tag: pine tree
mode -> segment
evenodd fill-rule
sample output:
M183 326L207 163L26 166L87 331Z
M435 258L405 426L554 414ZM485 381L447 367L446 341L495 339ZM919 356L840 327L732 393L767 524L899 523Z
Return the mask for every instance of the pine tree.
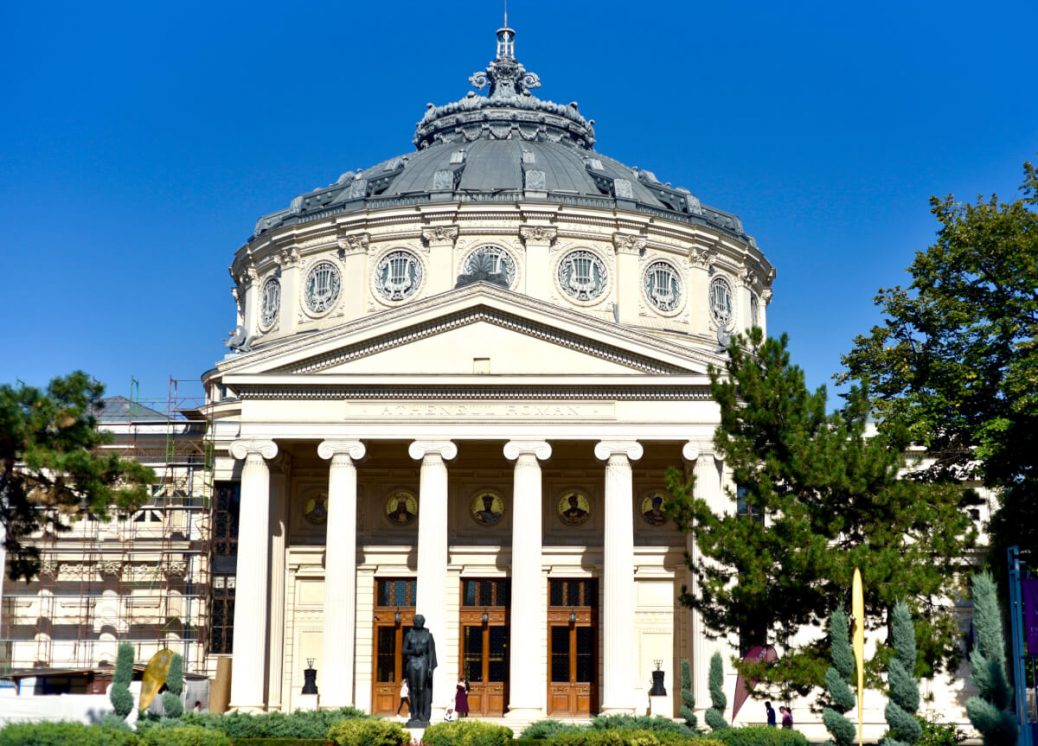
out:
M915 714L919 705L919 687L914 675L917 654L914 627L908 606L899 600L892 611L892 640L895 654L888 664L888 680L889 700L885 710L885 718L890 727L889 736L883 741L888 746L909 746L919 740L922 730Z
M723 663L720 653L715 652L710 661L708 684L711 702L711 706L705 713L705 720L712 730L719 730L727 728L728 724L723 717L727 704L727 699L723 691Z
M113 682L109 693L109 697L116 715L124 720L133 711L134 699L129 687L132 680L134 657L134 647L128 643L121 643L118 648L115 671L113 677Z
M821 627L843 602L856 566L863 570L866 610L890 609L901 596L914 608L924 610L916 621L921 642L920 672L927 675L955 664L960 656L956 623L952 610L938 600L954 595L963 574L970 570L968 550L977 535L960 486L901 478L904 439L897 433L867 434L872 401L860 388L846 392L843 407L829 413L825 387L809 392L801 369L790 362L786 338L765 340L756 328L747 339L737 337L729 347L725 371L711 370L711 393L721 412L713 447L721 454L739 492L730 491L728 505L716 505L694 494L694 482L675 469L667 477L672 497L667 510L677 524L695 535L700 557L691 567L696 579L696 593L683 593L682 602L698 610L708 630L719 635L736 635L751 630L783 645L784 653L777 661L734 662L746 680L759 682L751 688L785 700L824 685L830 658L824 641L798 642L802 627ZM886 626L886 614L871 613L864 619L867 631ZM746 510L732 510L737 500Z
M831 664L826 672L825 679L830 704L823 710L823 722L833 738L832 742L840 746L848 746L854 742L856 733L855 725L843 714L854 708L856 701L850 686L854 672L855 663L849 637L849 623L847 613L840 607L830 617Z
M163 694L162 701L165 716L169 718L179 718L183 713L183 705L181 698L184 686L183 667L183 659L181 655L175 653L172 657L166 679L166 690Z
M697 718L693 711L695 701L692 691L692 682L689 662L686 658L681 661L681 686L680 691L682 704L680 710L680 714L688 728L695 730L697 727Z
M975 634L975 646L970 656L972 679L980 693L980 697L971 697L966 704L967 714L973 725L982 735L985 746L1014 746L1017 738L1017 724L1014 714L1009 709L1013 699L1013 690L1008 683L1005 656L1005 642L995 583L989 573L974 575L972 583L973 597L973 619Z

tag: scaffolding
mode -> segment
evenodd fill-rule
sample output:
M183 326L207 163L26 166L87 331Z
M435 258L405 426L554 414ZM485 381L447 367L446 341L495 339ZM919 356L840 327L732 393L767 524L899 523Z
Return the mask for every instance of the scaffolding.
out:
M207 671L207 635L210 591L212 498L213 482L212 412L197 383L169 377L166 398L142 399L136 379L131 379L129 397L111 397L98 415L99 428L113 434L112 442L102 447L151 467L157 476L146 503L133 513L103 521L81 518L70 523L70 532L38 536L43 562L40 574L31 583L5 589L0 649L4 651L8 669L81 667L86 668L114 664L116 648L123 641L134 645L138 662L167 647L183 655L186 671Z

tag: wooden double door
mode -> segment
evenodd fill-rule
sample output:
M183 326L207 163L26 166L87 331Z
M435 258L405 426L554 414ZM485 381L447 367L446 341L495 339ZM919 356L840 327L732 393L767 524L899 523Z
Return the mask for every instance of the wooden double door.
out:
M504 714L508 699L509 655L509 629L510 581L506 579L463 579L460 620L461 642L460 678L468 683L468 702L470 715L499 717Z
M549 651L548 714L554 716L583 717L589 715L597 709L597 582L593 579L551 579L549 583L548 640Z
M374 613L374 667L372 709L373 714L387 716L395 714L400 702L400 689L404 674L402 653L404 635L412 628L415 612L416 579L389 579L376 581L376 595ZM400 714L407 714L409 709L405 706Z

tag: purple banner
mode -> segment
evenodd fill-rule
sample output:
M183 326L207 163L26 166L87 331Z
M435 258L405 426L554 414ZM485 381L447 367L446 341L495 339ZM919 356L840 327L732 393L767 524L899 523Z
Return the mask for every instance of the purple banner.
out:
M1029 656L1038 656L1038 579L1026 579L1021 581L1022 591L1023 615L1025 646Z

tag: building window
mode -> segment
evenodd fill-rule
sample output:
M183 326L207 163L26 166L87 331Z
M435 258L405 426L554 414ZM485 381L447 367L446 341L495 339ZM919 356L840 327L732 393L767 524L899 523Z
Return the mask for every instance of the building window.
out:
M736 491L737 513L738 517L744 517L752 519L762 523L764 519L763 514L760 509L750 504L747 499L748 489L742 486L738 486Z
M605 263L593 252L585 250L577 250L566 255L558 265L557 276L559 286L564 293L571 298L578 301L591 301L602 295L606 289L607 273Z
M760 312L759 303L759 298L754 292L750 298L751 326L756 327L760 327L760 321L759 316Z
M726 329L730 327L734 319L733 296L731 285L724 278L716 277L711 282L709 293L710 314L719 328Z
M280 306L281 287L280 282L277 278L272 278L267 280L263 286L260 324L262 329L268 329L273 325L277 318Z
M417 579L411 578L409 579L377 579L377 605L381 607L412 607L416 606Z
M213 579L210 606L210 627L208 651L212 654L231 654L233 647L233 632L235 601L235 590L236 580L234 575L215 575Z
M597 584L595 579L587 578L585 579L551 579L549 587L549 605L555 607L571 607L575 606L588 607L597 606Z
M238 539L240 504L240 482L217 482L214 489L213 522L212 538L213 542L213 552L216 557L236 557Z
M510 605L510 581L506 579L482 579L478 580L463 580L463 594L462 605L468 607L491 606L499 606L506 607Z
M681 300L681 287L680 276L677 269L667 261L655 261L645 271L643 282L644 290L649 301L657 309L664 312L673 311L679 307Z
M313 314L322 314L331 309L339 296L341 285L341 276L337 267L331 261L320 261L308 273L305 284L305 300L307 309Z
M417 256L410 251L402 250L397 250L389 253L380 260L375 271L375 286L379 294L387 300L394 301L402 300L416 293L421 285L423 277L423 267Z
M464 274L470 277L480 279L485 276L499 278L503 283L505 287L511 287L516 277L516 263L513 257L504 249L491 245L485 245L477 248L468 255L464 265Z

